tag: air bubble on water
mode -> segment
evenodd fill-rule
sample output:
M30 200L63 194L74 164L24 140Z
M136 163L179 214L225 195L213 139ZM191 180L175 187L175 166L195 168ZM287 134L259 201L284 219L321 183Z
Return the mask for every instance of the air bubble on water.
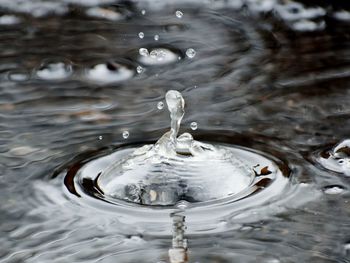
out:
M189 203L187 201L181 200L183 201L179 201L176 205L177 208L181 210L184 210L188 208L189 207Z
M154 38L155 41L158 41L159 39L159 35L155 35Z
M348 256L350 256L350 241L348 244L347 242L344 246L345 254Z
M188 58L192 58L195 57L196 53L196 51L192 48L190 48L186 50L186 55Z
M350 12L345 10L341 10L341 11L334 12L333 17L338 20L345 21L349 21L350 19Z
M144 33L143 32L139 32L138 35L140 39L143 39L144 37Z
M92 7L88 9L87 9L86 13L88 16L97 18L106 19L111 21L115 21L119 20L123 18L123 15L120 13L110 9L98 7Z
M309 20L308 20L304 19L306 20L302 20L295 22L296 23L292 24L292 28L297 31L306 32L312 31L323 30L325 27L325 23L324 21L316 22Z
M159 65L164 65L169 64L175 62L178 55L172 51L168 49L164 48L153 48L148 51L147 49L142 51L142 55L140 51L140 55L139 60L143 65L150 65L148 66Z
M332 186L328 186L324 187L324 190L323 190L325 194L332 195L337 195L343 193L345 189L343 189L345 188L339 185L330 185Z
M125 65L117 63L118 62L107 62L109 63L98 64L92 67L92 68L87 71L87 77L89 80L99 82L105 84L116 82L123 81L130 78L134 75L135 71L129 67Z
M324 16L326 13L326 11L323 7L306 8L303 4L292 1L284 5L276 5L275 9L276 11L279 15L281 17L285 20L292 21L296 21L306 19L313 19Z
M49 80L55 80L64 79L68 77L72 74L72 67L62 62L58 62L56 63L46 63L40 67L40 68L36 73L39 78Z
M4 16L0 16L0 25L14 25L20 23L20 19L18 17L11 15L2 15Z
M146 14L146 10L142 9L144 10L141 10L141 14L144 15Z
M159 103L158 101L157 107L160 111L161 110L164 108L164 104L161 100Z
M136 70L138 74L140 74L144 72L144 68L141 66L137 66Z
M182 18L183 17L183 13L181 11L177 10L175 13L176 17L178 18Z
M10 72L8 75L8 79L15 82L23 82L29 80L30 76L28 73L24 72Z
M142 56L146 56L145 57L149 56L149 52L148 49L144 48L140 48L139 50L139 54Z
M122 135L124 139L127 139L129 137L129 133L126 129L125 131L123 131Z
M162 49L155 49L153 50L152 50L150 54L151 58L159 60L163 60L166 56L166 52Z
M190 125L191 129L193 130L197 130L198 126L197 122L192 122Z

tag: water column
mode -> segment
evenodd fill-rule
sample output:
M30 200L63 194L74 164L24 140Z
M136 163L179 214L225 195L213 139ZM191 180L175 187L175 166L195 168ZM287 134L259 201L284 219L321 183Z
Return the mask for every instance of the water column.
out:
M184 263L188 262L187 247L187 240L184 236L186 228L185 223L185 216L180 212L176 212L172 214L171 215L173 222L173 231L172 248L168 250L169 258L171 263Z

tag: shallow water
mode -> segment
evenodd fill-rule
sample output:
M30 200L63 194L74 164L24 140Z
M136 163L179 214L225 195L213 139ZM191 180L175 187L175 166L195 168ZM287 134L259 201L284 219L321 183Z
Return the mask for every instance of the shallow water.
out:
M272 160L288 177L288 184L264 195L271 188L261 191L263 199L249 197L226 206L204 206L184 212L187 228L185 232L189 250L189 262L350 262L350 178L347 172L330 168L317 161L321 153L328 152L342 140L349 138L350 62L350 7L337 1L321 5L314 1L293 3L286 1L177 1L139 1L131 2L62 0L58 1L33 0L22 3L18 0L1 0L0 6L0 262L169 262L168 250L172 245L172 209L120 206L111 204L89 195L73 195L67 179L67 171L78 170L80 164L105 156L122 147L154 143L169 127L169 112L158 104L164 101L166 90L180 90L186 101L186 113L182 122L181 132L189 132L198 140L250 149ZM152 56L140 56L140 48L146 48ZM197 129L191 129L191 122L197 122ZM175 11L182 11L180 18Z

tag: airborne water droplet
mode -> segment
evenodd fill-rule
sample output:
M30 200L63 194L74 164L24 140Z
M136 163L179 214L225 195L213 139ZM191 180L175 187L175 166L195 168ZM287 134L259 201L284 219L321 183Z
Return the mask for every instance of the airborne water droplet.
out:
M159 39L159 35L155 35L154 38L155 41L158 41Z
M159 103L158 101L157 107L160 111L161 110L164 108L164 104L161 100Z
M122 135L124 139L127 139L129 136L129 132L127 131L123 131Z
M196 51L192 48L190 48L186 50L186 55L188 58L192 58L195 57L196 53Z
M146 13L146 10L142 10L141 13L143 15L147 14Z
M183 17L183 13L181 11L177 10L175 13L177 18L182 18Z
M99 136L98 139L101 140L104 138L101 136Z
M192 122L190 125L191 129L193 130L197 130L198 126L196 122Z
M136 69L137 73L140 74L144 72L144 68L140 66L139 65Z
M143 39L144 37L144 33L143 32L139 32L138 36L139 36L140 39Z
M139 50L139 54L142 56L147 56L145 57L149 56L149 51L145 48L140 48Z

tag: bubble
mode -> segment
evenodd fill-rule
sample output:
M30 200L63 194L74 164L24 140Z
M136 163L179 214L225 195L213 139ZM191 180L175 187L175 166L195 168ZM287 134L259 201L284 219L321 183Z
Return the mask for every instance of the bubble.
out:
M126 80L130 78L135 74L134 69L126 65L118 63L119 62L107 62L107 63L95 65L91 69L87 70L87 77L89 80L98 82L106 84L110 83L123 81Z
M197 130L198 126L196 122L192 122L190 125L191 129L193 130Z
M123 15L120 13L110 9L98 7L90 7L86 12L86 13L88 16L97 18L106 19L111 21L115 21L119 20L123 18Z
M176 17L178 18L182 18L183 17L183 13L181 11L177 10L175 13Z
M349 21L350 19L350 12L345 10L340 10L342 11L338 11L333 14L333 17L338 20L345 21Z
M144 33L143 32L139 32L138 36L139 36L140 39L143 39L144 37Z
M136 70L138 74L140 74L144 72L144 68L141 66L137 66Z
M14 82L24 82L29 80L30 79L30 75L26 72L22 72L18 71L19 72L14 71L16 72L10 72L8 75L8 79Z
M189 207L189 203L186 201L182 200L180 201L176 204L176 207L181 210L184 210Z
M47 80L57 80L64 79L68 77L72 74L72 69L71 65L66 65L65 63L61 62L56 62L52 63L48 62L49 63L43 63L39 69L36 73L39 78Z
M309 20L305 20L298 21L293 24L292 26L294 30L304 32L312 31L321 30L325 28L325 23L324 21L316 22Z
M20 19L18 17L11 15L2 15L4 16L0 16L0 25L14 25L20 23Z
M158 41L159 39L159 35L155 35L154 38L155 41Z
M345 189L344 188L343 186L337 185L331 185L329 186L325 186L323 190L325 194L333 195L337 195L343 193Z
M122 135L124 139L127 139L129 136L129 132L127 131L123 131Z
M346 255L349 255L350 257L350 242L346 244L345 243L344 248Z
M164 108L164 104L161 100L159 103L158 101L157 107L160 111L161 110Z
M146 57L149 56L149 52L148 49L144 48L140 48L139 50L139 54L142 56Z
M196 52L193 48L190 48L186 50L186 55L187 57L192 59L194 56L195 58Z
M142 51L142 55L140 50L140 54L141 56L139 59L142 64L151 66L158 65L164 65L172 63L176 61L177 61L178 54L177 54L170 50L165 48L154 48L150 50L150 51L146 49Z

